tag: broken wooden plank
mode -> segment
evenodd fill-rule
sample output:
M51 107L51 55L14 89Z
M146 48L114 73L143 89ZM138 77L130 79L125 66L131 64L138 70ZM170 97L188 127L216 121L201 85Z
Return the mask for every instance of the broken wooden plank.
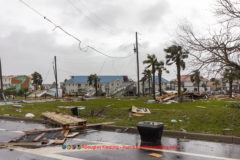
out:
M64 125L74 125L85 124L86 122L86 120L79 118L75 117L65 114L53 112L43 112L45 113L40 114L44 117L57 124Z
M132 106L131 111L131 112L136 113L149 114L151 113L149 109L147 108L138 108L134 106Z
M46 133L44 133L46 132L42 133L36 136L33 140L35 142L42 138Z
M156 153L150 153L149 156L152 156L158 158L162 158L163 156L163 155Z
M43 144L40 142L0 142L0 147L4 147L17 146L40 146Z
M24 132L28 134L30 133L39 132L43 132L54 131L65 130L70 129L68 130L82 128L92 127L106 125L110 125L115 123L113 122L104 122L102 123L97 123L84 125L72 126L68 126L56 128L51 128L39 130L35 130L25 131Z
M64 138L60 140L59 139L55 140L55 143L53 144L63 144L65 141L68 134L70 130L66 130L64 134Z

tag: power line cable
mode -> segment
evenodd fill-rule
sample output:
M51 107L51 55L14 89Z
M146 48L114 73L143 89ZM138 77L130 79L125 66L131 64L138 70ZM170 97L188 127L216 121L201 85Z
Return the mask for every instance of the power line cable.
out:
M64 28L59 25L58 25L42 14L37 10L36 9L32 7L24 1L23 0L19 0L19 1L33 11L40 16L44 18L44 20L45 20L52 24L54 27L53 31L58 28L59 29L64 33L77 41L78 41L79 45L79 49L82 50L84 49L82 48L81 47L82 41L78 38L64 29ZM91 49L96 52L102 55L113 59L116 58L114 59L120 58L118 59L123 58L127 58L131 56L132 55L129 55L121 57L117 57L108 55L102 52L91 46L87 45L86 44L85 50L86 48L85 52L86 51L89 49L87 48Z
M76 6L71 0L66 0L75 10L86 17L87 17L88 20L94 24L94 25L99 26L107 32L111 34L112 34L114 33L110 31L110 32L103 26L98 24L95 20L86 14L84 12L81 8ZM85 8L87 9L86 6Z
M113 27L111 26L107 23L106 22L103 18L99 16L90 10L85 3L82 2L82 0L79 0L79 1L88 11L94 15L97 19L98 20L100 21L108 27L109 27L109 28L111 31L109 32L112 32L112 30Z

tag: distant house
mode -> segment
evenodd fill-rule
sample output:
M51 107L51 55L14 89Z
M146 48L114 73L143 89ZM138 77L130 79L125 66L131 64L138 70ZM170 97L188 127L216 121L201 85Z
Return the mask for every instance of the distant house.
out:
M15 88L15 89L17 92L21 90L22 89L26 89L31 90L31 76L24 75L20 75L16 76L10 75L12 76L3 76L3 89L5 90L11 88Z
M181 78L181 90L185 92L185 91L188 92L197 92L198 90L196 85L194 85L194 84L191 80L191 76L189 75L182 75ZM206 92L210 91L210 85L209 87L208 82L209 80L205 78L201 78L200 81L201 79L200 86L199 84L200 88L199 87L200 92ZM170 88L173 90L177 90L177 79L174 79L170 81Z
M208 85L210 86L210 90L213 91L218 91L223 89L223 83L221 79L212 78L209 82L208 80Z
M31 87L31 81L32 77L31 76L23 75L19 75L21 76L16 76L12 77L11 82L11 84L14 88L15 86L16 91L20 91L21 89L25 89L29 90Z
M3 83L3 90L5 90L12 87L11 82L13 76L4 76L2 77Z
M151 80L150 87L150 91L149 90L149 83L148 79L147 79L144 84L144 93L147 94L150 92L150 93L152 93L152 78ZM167 90L169 86L169 81L162 77L161 81L162 83L162 90ZM155 91L158 92L159 90L159 80L158 76L155 76ZM140 81L140 93L143 93L143 83L144 82Z
M99 91L104 94L107 95L115 95L121 93L119 94L124 94L123 92L127 90L127 88L131 85L133 85L132 81L129 80L127 76L98 76L98 77L100 80L100 82L98 86ZM64 93L67 95L83 95L87 94L87 95L91 96L95 94L95 89L93 86L89 86L88 80L88 76L73 76L68 80L66 80L62 86L64 86Z

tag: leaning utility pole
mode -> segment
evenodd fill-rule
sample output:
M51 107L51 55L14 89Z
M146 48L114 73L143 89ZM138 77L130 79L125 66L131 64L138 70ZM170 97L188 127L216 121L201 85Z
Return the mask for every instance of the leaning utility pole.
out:
M139 61L138 48L138 35L136 31L136 48L134 48L135 53L136 51L137 65L137 74L138 88L138 93L137 94L139 98L140 95L140 89L139 76Z
M54 65L55 63L54 72L55 77L56 89L56 98L58 98L58 86L57 73L57 67L56 56L54 56Z
M0 99L4 99L3 96L3 84L2 75L2 71L1 58L0 60L0 79L1 83L0 81L1 89L1 94L0 92L1 96L0 94Z

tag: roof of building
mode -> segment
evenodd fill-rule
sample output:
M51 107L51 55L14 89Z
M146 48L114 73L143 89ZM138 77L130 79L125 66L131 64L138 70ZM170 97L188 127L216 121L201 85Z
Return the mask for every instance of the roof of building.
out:
M182 75L181 77L181 81L184 82L191 82L191 75ZM201 81L210 81L207 79L202 77L201 79L200 77ZM173 81L177 81L177 77L176 79L170 80Z
M88 76L72 76L71 79L67 80L66 83L87 83L88 80ZM110 82L118 79L122 81L123 83L124 79L123 77L125 76L98 76L96 77L100 78L100 82L104 83L105 82Z
M162 77L161 80L161 82L166 83L170 82L169 81ZM158 76L155 76L155 82L158 83L159 83L159 79Z

